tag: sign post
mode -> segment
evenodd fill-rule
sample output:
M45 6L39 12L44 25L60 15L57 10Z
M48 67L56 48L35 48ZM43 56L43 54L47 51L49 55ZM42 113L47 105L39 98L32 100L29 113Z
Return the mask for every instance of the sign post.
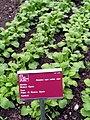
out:
M40 99L40 105L41 115L41 119L44 120L45 120L45 111L44 104L44 100L42 99Z
M63 98L63 92L62 77L62 70L61 68L58 68L54 69L49 69L33 70L20 71L16 72L18 73L18 80L19 86L20 98L23 102L24 101L28 99L34 100L35 99L39 99L40 101L41 116L42 120L45 120L45 114L44 103L44 99L56 99L54 98L58 99Z

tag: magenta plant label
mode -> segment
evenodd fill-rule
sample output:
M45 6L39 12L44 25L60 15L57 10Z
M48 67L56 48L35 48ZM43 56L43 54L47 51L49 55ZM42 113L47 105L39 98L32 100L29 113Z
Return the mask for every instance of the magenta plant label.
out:
M62 69L60 68L56 68L58 69L50 69L36 70L32 70L20 71L16 72L18 73L18 81L19 85L20 97L21 100L32 99L37 99L44 98L42 99L46 98L49 99L58 98L62 98L63 96L63 92L62 77Z

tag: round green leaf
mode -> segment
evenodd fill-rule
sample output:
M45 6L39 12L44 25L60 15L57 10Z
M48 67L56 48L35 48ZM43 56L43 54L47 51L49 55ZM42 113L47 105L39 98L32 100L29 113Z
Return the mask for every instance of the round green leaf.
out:
M88 78L84 80L85 84L89 87L90 87L90 78L89 80Z
M67 103L67 100L65 99L61 100L59 102L59 107L62 108L66 107Z

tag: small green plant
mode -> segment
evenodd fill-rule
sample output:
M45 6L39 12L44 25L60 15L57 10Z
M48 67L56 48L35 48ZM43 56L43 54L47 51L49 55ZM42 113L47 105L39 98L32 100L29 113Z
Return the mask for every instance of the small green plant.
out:
M83 120L90 120L90 117L88 117Z
M4 117L0 116L0 120L7 120L7 117L3 118Z
M82 91L82 95L83 107L81 110L81 114L85 117L88 117L84 120L89 120L90 118L90 78L89 80L88 78L84 80L86 86L85 90Z
M86 68L90 70L90 61L85 61L86 64Z

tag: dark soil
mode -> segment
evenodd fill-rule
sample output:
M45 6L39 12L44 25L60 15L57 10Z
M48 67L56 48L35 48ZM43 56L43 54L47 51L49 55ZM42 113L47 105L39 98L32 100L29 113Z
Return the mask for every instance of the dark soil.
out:
M19 10L18 5L19 7L20 0L0 0L0 27L8 28L5 26L6 21L7 22L11 22L13 19L15 15Z
M0 110L0 116L5 117L3 118L7 118L7 120L31 120L31 117L22 117L20 114L20 108L18 107L19 108L5 110L3 109Z
M81 4L81 2L84 0L70 0L75 3L76 7L80 8Z
M86 78L90 78L90 70L89 70L85 68L84 69L80 69L79 73L80 75L80 79L77 79L78 87L74 88L76 87L71 86L71 88L73 92L74 97L73 98L70 103L69 103L65 109L61 110L58 111L62 114L57 118L55 119L58 120L81 120L85 119L81 116L80 112L81 106L82 108L81 91L85 89L85 86L83 80ZM6 28L5 23L8 21L12 21L15 15L19 10L18 6L20 1L18 0L0 0L0 26L4 27L5 28ZM7 120L33 120L32 118L28 116L24 117L20 115L20 109L21 105L20 107L17 103L15 109L9 109L7 110L0 108L0 116L5 117L3 118L7 117ZM22 49L25 45L25 42L28 41L29 38L31 38L31 34L36 32L36 29L34 28L33 27L29 33L26 33L26 35L25 39L20 40L20 47L18 49L14 48L13 49L18 53L22 52L21 48ZM44 63L50 63L54 62L53 60L48 58L45 56L43 57L38 60L39 64L38 69L42 67L40 66ZM57 44L59 42L64 40L63 35L65 34L61 31L60 33L55 34L54 38L56 39L55 44ZM89 48L88 52L83 55L85 55L84 62L86 61L90 61L90 45ZM80 0L79 1L77 0L71 0L78 6L80 6ZM52 48L50 48L49 51L50 52L58 51L59 52L62 50L60 49L56 50ZM77 103L79 107L80 108L75 111L74 108ZM14 59L11 58L9 59L7 59L6 62L10 62L9 61ZM69 13L69 18L70 16L73 13ZM65 21L68 22L68 21L69 20Z
M85 61L86 61L90 62L90 45L87 47L89 48L87 52L86 54L85 52Z

